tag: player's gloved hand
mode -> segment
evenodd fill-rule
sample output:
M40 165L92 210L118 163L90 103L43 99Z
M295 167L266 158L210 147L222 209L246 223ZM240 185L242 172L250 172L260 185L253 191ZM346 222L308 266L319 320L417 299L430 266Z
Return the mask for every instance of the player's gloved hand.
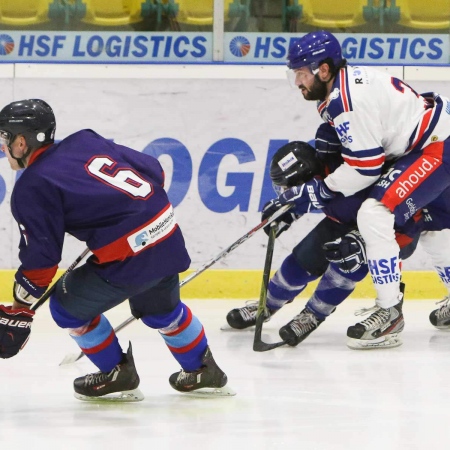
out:
M31 330L31 326L35 312L27 308L12 309L12 306L8 306L0 305L0 358L6 359L15 356L26 344L29 338Z
M343 162L342 154L342 145L334 127L327 123L323 123L317 128L315 139L315 147L318 158L322 161L323 164L330 173L334 172Z
M277 228L276 237L277 237L291 226L293 222L300 217L292 211L288 210L278 218L270 224L264 227L264 231L268 236L270 231L270 226L274 223ZM265 204L262 211L261 222L270 217L283 206L279 203L278 199L273 199Z
M290 188L284 191L278 198L280 205L284 205L288 203L294 203L294 213L301 215L308 212L320 209L326 206L329 201L335 196L335 193L328 188L324 181L314 178L309 181L301 185Z
M367 263L367 260L364 241L358 230L353 230L345 235L345 236L336 240L324 244L323 247L327 260L338 265L340 270L345 273L352 273L357 271L362 265Z
M326 123L322 123L318 128L316 132L315 141L315 148L318 153L341 153L342 144L337 134L335 129L330 124Z

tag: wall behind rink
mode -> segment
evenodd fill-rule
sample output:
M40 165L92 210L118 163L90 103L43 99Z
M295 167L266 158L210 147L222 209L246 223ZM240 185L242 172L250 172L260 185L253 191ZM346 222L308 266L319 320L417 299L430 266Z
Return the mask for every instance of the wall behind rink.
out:
M11 65L0 65L1 84L0 105L24 98L43 98L53 107L57 120L56 139L62 139L81 128L91 128L115 142L158 156L166 172L169 196L174 204L177 218L183 231L192 260L192 269L197 269L259 223L261 206L274 195L267 172L271 156L283 144L293 140L312 140L320 120L313 102L306 102L298 91L289 87L283 66L254 67L210 66L112 66L23 64ZM17 256L18 231L10 212L9 198L16 178L4 157L0 159L0 269L13 270L19 263ZM266 235L261 231L215 265L214 269L232 269L240 280L252 284L255 270L258 285L265 255ZM310 214L300 219L291 229L277 240L272 268L277 268L291 249L321 218L322 214ZM409 83L420 92L435 90L450 97L450 82L413 80ZM406 271L432 270L426 254L420 248L404 265ZM67 267L83 249L84 245L68 236L60 267ZM403 67L390 67L389 72L403 79ZM420 68L407 68L411 78L420 78ZM223 288L218 286L217 297Z

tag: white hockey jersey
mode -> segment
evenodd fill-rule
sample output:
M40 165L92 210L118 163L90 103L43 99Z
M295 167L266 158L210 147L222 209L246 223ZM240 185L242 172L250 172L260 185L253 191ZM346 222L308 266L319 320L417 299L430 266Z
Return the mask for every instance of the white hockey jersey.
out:
M331 190L340 192L347 196L359 191L373 184L381 175L383 164L387 161L392 161L413 150L422 148L431 143L445 140L450 134L450 103L448 99L433 93L420 95L403 81L380 71L366 67L355 67L349 66L340 70L335 79L328 100L318 103L318 110L323 119L334 127L343 145L342 154L344 163L324 180Z

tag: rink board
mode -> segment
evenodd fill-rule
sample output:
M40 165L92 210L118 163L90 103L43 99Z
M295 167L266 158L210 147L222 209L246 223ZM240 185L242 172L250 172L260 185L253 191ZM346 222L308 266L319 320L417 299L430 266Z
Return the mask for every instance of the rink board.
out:
M262 277L262 271L256 270L209 270L201 274L183 287L181 293L182 298L201 299L259 299ZM431 271L405 271L402 278L406 284L406 299L441 299L446 295L446 290L440 281L438 275ZM11 270L0 271L0 302L9 302L12 298L12 289L15 271ZM353 298L375 298L375 291L370 279L368 276L356 286L355 292L351 294ZM310 296L317 285L317 281L310 284L299 297L306 298ZM188 271L180 275L180 280L192 273L194 271ZM61 275L64 271L59 271L57 277Z

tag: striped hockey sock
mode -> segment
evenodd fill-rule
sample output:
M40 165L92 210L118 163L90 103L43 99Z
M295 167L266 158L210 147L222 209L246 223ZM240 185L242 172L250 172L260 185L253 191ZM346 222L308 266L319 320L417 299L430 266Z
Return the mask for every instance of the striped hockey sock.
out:
M207 339L202 325L198 318L194 316L188 306L180 302L174 311L167 314L147 316L143 316L142 320L147 326L157 329L163 338L174 357L185 371L191 372L200 368L202 364L202 358L207 346Z

